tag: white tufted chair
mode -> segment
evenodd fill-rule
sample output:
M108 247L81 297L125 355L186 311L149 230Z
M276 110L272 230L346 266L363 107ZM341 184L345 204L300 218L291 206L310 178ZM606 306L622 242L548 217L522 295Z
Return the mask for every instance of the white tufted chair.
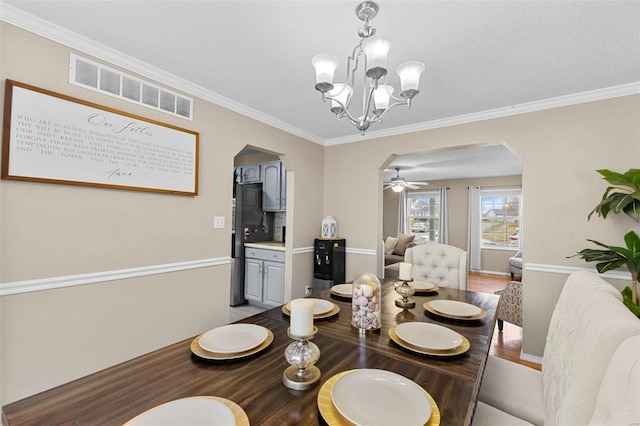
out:
M417 281L424 281L429 282L440 287L454 288L462 290L467 290L467 252L459 248L448 245L433 243L429 243L408 248L405 253L404 261L412 264L413 279Z

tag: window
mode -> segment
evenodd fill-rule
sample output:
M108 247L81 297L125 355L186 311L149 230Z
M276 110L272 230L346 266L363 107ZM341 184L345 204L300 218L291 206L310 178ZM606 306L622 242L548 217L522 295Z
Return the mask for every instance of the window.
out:
M520 205L521 189L491 189L491 190L480 190L481 206L481 245L486 248L498 247L520 248Z
M428 241L438 242L439 216L440 207L439 198L439 192L435 191L425 191L423 192L408 192L406 196L406 206L407 218L406 223L410 233L418 235Z

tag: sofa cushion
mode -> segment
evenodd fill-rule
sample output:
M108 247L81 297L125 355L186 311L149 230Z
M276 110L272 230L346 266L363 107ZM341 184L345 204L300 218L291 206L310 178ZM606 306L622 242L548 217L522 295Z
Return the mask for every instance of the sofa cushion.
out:
M390 255L385 255L385 266L390 265L404 261L404 256L395 255L393 254L388 254Z
M393 254L403 256L405 255L405 252L409 244L410 243L414 240L415 236L416 235L411 235L399 234L398 237L398 241L394 249Z
M389 236L385 239L384 243L385 249L385 255L389 255L393 254L393 252L398 242L398 238Z

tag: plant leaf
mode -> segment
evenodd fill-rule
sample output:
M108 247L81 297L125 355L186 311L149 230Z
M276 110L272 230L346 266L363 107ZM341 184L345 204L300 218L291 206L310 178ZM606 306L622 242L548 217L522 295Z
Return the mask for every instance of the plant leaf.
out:
M606 181L614 185L628 185L629 181L626 177L622 174L605 169L595 170L601 174Z
M602 247L609 249L609 245L599 242L595 240L588 239L586 240Z
M605 169L596 170L606 181L615 186L609 186L605 191L600 202L588 215L588 221L594 213L606 219L607 215L612 212L617 214L622 212L638 222L640 222L640 169L630 169L626 172L622 174Z
M638 317L640 317L640 306L637 304L633 303L632 298L632 293L631 289L627 286L621 293L623 298L623 303L632 313Z
M637 254L640 253L640 237L633 231L631 231L624 235L624 240L627 247L630 250Z
M596 264L596 268L600 274L608 271L617 269L622 266L626 264L626 260L616 260L618 261L613 261L601 263Z

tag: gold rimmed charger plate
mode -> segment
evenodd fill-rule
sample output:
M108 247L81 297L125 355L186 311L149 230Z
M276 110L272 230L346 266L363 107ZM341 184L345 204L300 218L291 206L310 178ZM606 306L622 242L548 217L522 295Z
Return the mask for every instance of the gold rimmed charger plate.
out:
M462 339L462 343L456 348L449 350L432 350L411 344L401 339L397 334L395 330L397 326L393 325L389 330L389 335L392 341L393 341L400 346L410 351L426 355L437 356L454 356L466 353L470 348L470 343L464 336L460 335Z
M427 289L419 289L414 287L414 288L416 294L427 293L431 293L435 292L439 290L439 287L435 285L431 288Z
M320 388L317 399L318 408L322 416L329 426L351 426L354 424L340 414L340 413L335 407L332 400L332 391L335 384L340 377L357 370L348 370L337 374L328 379ZM425 426L438 426L440 423L440 413L436 403L429 393L421 387L420 388L428 398L431 404L432 412L431 416Z
M333 308L329 311L321 314L315 315L313 315L314 320L317 319L322 319L331 317L335 315L340 311L340 307L338 305L334 304ZM285 305L282 306L282 311L285 315L289 316L291 315L291 311Z
M431 306L429 302L425 302L423 305L424 309L433 314L446 318L464 321L470 321L482 319L486 317L487 315L486 311L482 310L481 313L471 316L466 317L458 316L451 315L440 312L436 310Z
M330 289L330 293L335 296L342 298L348 299L352 299L352 293L345 293L336 291L332 286Z
M229 408L233 414L236 426L251 426L247 415L243 409L239 405L232 401L225 398L210 396L198 396L193 398L204 398L214 400L220 402ZM151 409L142 413L125 423L123 426L128 426L137 419L146 414Z
M219 353L207 351L200 346L199 341L201 337L204 333L196 337L192 342L190 347L193 354L201 358L209 360L232 360L247 357L258 353L265 349L273 342L274 338L273 332L267 328L267 338L259 345L247 351L235 353Z

